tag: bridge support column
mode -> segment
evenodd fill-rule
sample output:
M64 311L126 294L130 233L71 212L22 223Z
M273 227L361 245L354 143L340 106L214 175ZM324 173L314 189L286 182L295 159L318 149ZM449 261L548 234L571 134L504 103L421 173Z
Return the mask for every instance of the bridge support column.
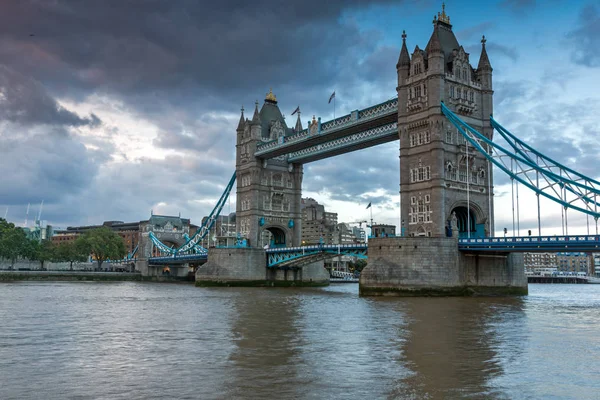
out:
M323 286L329 285L329 275L323 266L323 261L296 268L292 267L286 270L274 268L267 268L267 258L265 249L255 248L211 248L208 254L208 261L197 269L195 278L196 286Z
M361 273L359 284L359 293L364 296L462 296L485 295L527 295L527 280L524 273L523 256L515 253L489 254L464 254L458 251L458 238L424 237L370 238L368 246L369 261L367 266Z
M140 271L142 276L149 276L149 269L148 260L145 258L139 258L135 263L135 270Z

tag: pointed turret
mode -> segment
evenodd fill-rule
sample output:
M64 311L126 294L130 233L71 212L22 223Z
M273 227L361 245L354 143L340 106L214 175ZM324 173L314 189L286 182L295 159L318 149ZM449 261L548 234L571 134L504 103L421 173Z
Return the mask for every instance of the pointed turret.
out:
M256 101L255 104L255 109L253 117L251 123L253 125L260 125L261 123L261 121L258 108L258 101Z
M239 122L237 127L237 131L239 132L243 132L245 124L244 111L244 107L242 106L241 110L241 114Z
M427 48L426 46L426 51L428 54L432 54L437 53L443 54L443 50L440 42L439 35L438 24L434 22L434 30L431 36Z
M294 129L296 133L301 131L303 130L301 121L299 107L298 110L297 115L298 113L296 124Z
M483 36L481 41L482 45L482 50L478 65L478 72L486 70L491 72L493 70L487 54L486 47L486 40L485 36Z
M406 40L407 35L406 35L405 31L403 31L402 38L402 46L397 65L397 70L401 67L409 67L410 65L410 56L407 49Z

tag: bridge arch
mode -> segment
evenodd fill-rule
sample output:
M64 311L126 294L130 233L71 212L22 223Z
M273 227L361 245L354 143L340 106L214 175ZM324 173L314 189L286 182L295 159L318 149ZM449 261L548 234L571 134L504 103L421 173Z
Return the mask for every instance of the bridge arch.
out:
M292 233L288 228L280 225L271 224L262 227L260 237L263 238L268 237L269 241L265 243L262 243L262 246L267 246L271 248L285 247L292 244L288 242L291 237Z
M480 206L473 202L459 201L454 203L450 209L450 213L447 217L448 225L449 227L454 213L455 215L460 237L467 237L469 233L471 237L485 237L485 225L486 219L485 214Z

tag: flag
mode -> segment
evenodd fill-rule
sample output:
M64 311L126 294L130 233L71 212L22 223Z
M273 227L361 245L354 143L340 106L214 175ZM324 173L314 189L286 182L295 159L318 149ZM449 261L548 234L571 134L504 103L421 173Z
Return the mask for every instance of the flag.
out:
M292 113L291 115L293 116L295 114L299 112L300 112L300 110L299 105Z
M328 104L332 102L331 101L335 98L335 90L331 95L329 99Z
M370 201L366 208L367 209L369 209L371 207L371 203Z

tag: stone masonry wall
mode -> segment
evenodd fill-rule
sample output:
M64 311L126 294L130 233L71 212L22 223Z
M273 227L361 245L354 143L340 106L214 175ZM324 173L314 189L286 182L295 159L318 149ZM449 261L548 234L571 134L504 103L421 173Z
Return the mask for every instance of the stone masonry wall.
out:
M229 249L210 248L208 262L198 267L196 274L196 286L321 286L329 284L329 275L325 269L323 261L312 263L296 270L292 269L286 270L266 267L266 251L262 249L251 248Z
M208 262L198 267L196 274L196 285L226 284L248 282L262 282L266 281L266 252L262 249L247 248L239 249L227 249L211 248L208 255Z
M378 238L369 240L369 259L367 267L361 273L359 290L361 295L427 296L432 295L516 294L527 294L527 283L523 268L523 258L521 254L475 255L464 255L459 252L457 238L425 237L398 237L396 238Z

